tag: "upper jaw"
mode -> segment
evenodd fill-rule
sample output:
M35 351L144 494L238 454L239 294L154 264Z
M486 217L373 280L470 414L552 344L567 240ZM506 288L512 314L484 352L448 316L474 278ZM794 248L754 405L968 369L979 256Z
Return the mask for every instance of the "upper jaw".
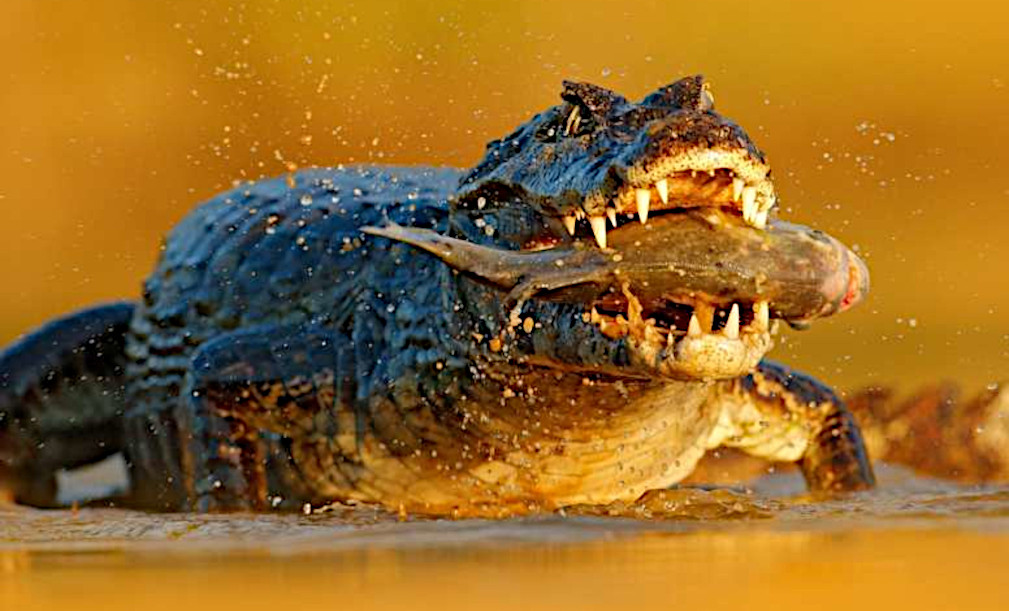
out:
M664 154L630 167L626 174L627 185L614 199L621 210L628 210L633 191L634 212L641 218L643 211L696 206L720 206L739 210L747 223L758 228L765 227L769 213L778 201L768 166L745 148L710 148L692 147L672 154Z
M602 248L607 248L607 231L620 225L627 216L646 224L649 216L667 210L708 206L737 210L746 224L763 230L777 202L777 195L766 164L744 148L704 148L696 147L643 161L629 167L623 172L624 180L616 187L592 191L585 196L580 208L562 216L562 223L571 235L575 235L579 219L586 219L597 244Z

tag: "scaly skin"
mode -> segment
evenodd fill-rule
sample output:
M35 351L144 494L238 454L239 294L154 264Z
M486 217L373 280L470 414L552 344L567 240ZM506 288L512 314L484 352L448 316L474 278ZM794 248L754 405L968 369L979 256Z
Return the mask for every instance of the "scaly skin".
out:
M130 466L130 505L163 510L269 509L353 499L429 513L499 514L577 504L625 501L684 479L708 448L734 446L765 458L799 462L812 489L838 491L870 487L874 479L857 430L845 407L826 386L761 358L771 347L771 318L801 324L842 311L859 300L867 288L867 272L853 252L821 233L773 219L775 196L764 157L740 128L714 111L706 86L695 76L659 90L636 104L591 84L566 84L562 105L546 111L488 149L487 157L470 172L397 168L315 170L241 187L200 206L171 232L139 304L77 315L113 319L122 348L106 360L126 363L120 392L89 408L92 419L122 433L122 442L91 453L92 460L122 450ZM8 392L1 403L0 458L18 499L46 506L55 500L24 492L35 473L21 448L52 435L50 427L26 432L43 402L72 410L72 400L56 392L40 403L27 400L84 339L61 321L24 339L1 355ZM27 367L20 354L56 346L49 369Z

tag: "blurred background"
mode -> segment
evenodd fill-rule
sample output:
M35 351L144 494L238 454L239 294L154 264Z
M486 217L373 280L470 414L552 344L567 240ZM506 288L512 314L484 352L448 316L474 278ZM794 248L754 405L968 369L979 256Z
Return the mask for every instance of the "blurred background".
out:
M1009 237L1005 233L1009 194L1009 64L1005 45L1007 10L1002 2L843 1L565 2L452 0L355 2L256 0L174 2L2 0L0 10L0 204L7 230L0 242L0 343L6 343L52 316L100 301L135 297L158 252L159 238L195 204L240 180L280 174L290 168L353 162L466 166L478 160L486 141L506 133L533 113L557 102L561 79L586 79L636 98L685 74L701 72L711 81L719 110L744 125L771 158L786 215L857 245L872 269L872 298L859 309L800 333L787 333L772 356L801 366L831 383L850 388L872 383L910 385L949 377L975 389L1009 376Z

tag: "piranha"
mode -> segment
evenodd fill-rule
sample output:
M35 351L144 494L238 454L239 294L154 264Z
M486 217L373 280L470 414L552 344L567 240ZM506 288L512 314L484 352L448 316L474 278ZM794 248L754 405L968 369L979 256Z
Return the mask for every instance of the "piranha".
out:
M874 478L858 428L839 396L809 376L764 359L780 322L801 327L854 306L869 290L867 268L855 253L825 233L778 219L778 198L767 159L741 127L715 111L711 89L699 75L672 82L636 102L594 84L565 82L560 101L490 145L472 170L403 167L345 167L309 170L240 186L202 204L171 231L139 301L97 306L48 323L0 352L0 480L18 501L42 507L60 504L57 473L121 454L130 480L118 504L163 511L267 510L354 500L430 514L625 502L684 480L707 450L728 446L765 459L798 463L811 491L850 491L872 487Z

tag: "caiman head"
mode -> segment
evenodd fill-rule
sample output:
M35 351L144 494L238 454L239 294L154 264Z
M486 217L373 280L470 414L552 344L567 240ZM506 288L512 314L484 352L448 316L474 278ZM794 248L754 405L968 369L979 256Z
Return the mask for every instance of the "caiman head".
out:
M709 88L700 76L682 79L634 103L608 90L585 83L565 83L562 104L539 114L504 139L491 143L483 160L463 177L454 201L450 236L394 225L364 231L405 242L433 253L481 288L470 292L465 308L476 313L474 337L483 338L491 357L550 367L622 377L706 380L737 377L749 373L772 346L771 335L777 318L796 326L847 309L863 297L868 288L868 272L858 257L840 242L820 232L774 219L776 196L765 157L739 126L715 112Z
M541 113L503 139L489 143L484 159L460 181L460 201L502 201L513 198L538 206L544 213L558 217L570 233L578 232L578 220L586 219L600 246L606 248L607 219L612 227L620 224L621 217L636 216L643 222L658 210L697 206L717 206L737 209L747 223L762 228L777 200L765 157L739 125L713 111L714 98L701 75L678 80L633 104L612 91L586 83L565 82L561 96L565 103Z

